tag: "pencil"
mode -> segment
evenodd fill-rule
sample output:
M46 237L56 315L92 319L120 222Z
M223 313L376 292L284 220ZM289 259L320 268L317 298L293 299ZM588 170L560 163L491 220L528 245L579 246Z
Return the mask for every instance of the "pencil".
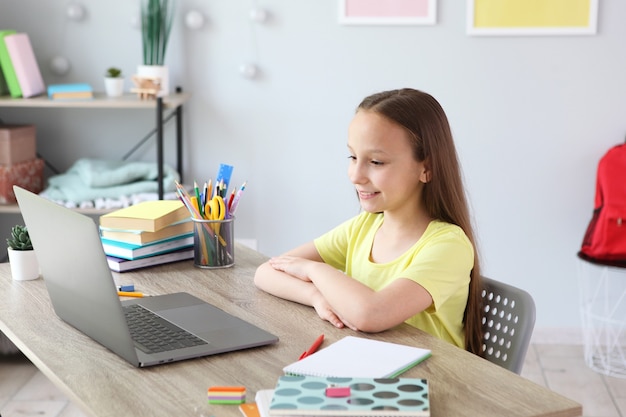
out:
M118 291L118 296L133 297L141 298L144 296L143 293L139 292Z
M198 210L201 218L204 218L204 208L200 194L198 185L196 181L194 181L194 185L195 197L196 197Z

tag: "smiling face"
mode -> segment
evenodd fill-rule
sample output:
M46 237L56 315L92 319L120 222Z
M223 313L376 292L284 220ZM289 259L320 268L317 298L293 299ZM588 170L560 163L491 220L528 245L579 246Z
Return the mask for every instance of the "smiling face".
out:
M375 112L361 109L355 115L349 127L348 136L348 147L350 154L348 174L357 191L362 208L370 213L385 212L386 215L400 213L415 215L420 207L421 190L430 175L424 163L416 161L408 133L404 128Z

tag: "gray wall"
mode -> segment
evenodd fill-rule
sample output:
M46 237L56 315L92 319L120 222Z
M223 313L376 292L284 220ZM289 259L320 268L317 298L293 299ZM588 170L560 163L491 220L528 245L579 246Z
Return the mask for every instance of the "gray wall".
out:
M536 299L538 311L537 327L577 328L579 324L576 254L591 214L597 161L609 147L622 141L625 133L626 84L625 1L605 0L600 4L597 36L469 37L465 30L466 2L439 0L436 26L344 26L337 24L337 2L313 0L203 1L181 0L167 59L173 83L194 94L185 114L185 175L188 180L214 177L220 161L235 165L234 182L250 181L237 220L237 236L258 239L259 251L272 256L313 238L359 211L347 174L346 129L356 105L363 96L380 90L407 86L425 90L438 98L447 111L457 143L476 223L485 274L527 289ZM66 0L0 0L0 27L29 32L46 83L88 81L101 91L104 69L115 64L131 76L141 59L140 32L129 23L138 12L137 3L125 0L83 1L89 15L84 22L68 21L65 16ZM109 111L0 109L0 119L38 124L38 149L63 170L79 156L120 157L131 141L143 135L154 118L150 113ZM57 54L69 57L73 70L65 77L54 76L47 67L50 59ZM186 30L182 20L189 9L198 9L208 18L201 31ZM251 24L247 15L254 5L267 9L272 17L265 25ZM243 79L237 69L244 62L257 62L262 72L256 80ZM149 145L140 157L149 160L155 152Z

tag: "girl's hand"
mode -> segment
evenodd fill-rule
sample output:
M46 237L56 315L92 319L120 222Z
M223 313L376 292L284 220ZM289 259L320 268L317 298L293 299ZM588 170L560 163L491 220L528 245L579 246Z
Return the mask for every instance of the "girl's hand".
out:
M335 313L322 295L318 293L318 295L314 300L312 304L317 313L320 318L329 322L337 328L341 328L346 327L344 323Z
M358 329L347 321L338 316L331 307L323 296L319 293L314 299L312 304L318 315L322 319L327 321L333 325L338 328L342 328L347 327L355 331L358 331Z
M292 276L300 279L304 281L311 282L308 272L307 267L316 262L298 257L288 256L282 256L274 257L269 260L269 264L276 270L284 272Z

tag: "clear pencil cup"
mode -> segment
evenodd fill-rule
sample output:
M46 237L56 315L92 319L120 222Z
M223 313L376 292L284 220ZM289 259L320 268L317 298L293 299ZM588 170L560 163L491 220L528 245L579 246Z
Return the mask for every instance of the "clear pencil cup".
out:
M194 266L202 268L224 268L234 266L234 218L219 220L209 220L192 218L194 225Z

